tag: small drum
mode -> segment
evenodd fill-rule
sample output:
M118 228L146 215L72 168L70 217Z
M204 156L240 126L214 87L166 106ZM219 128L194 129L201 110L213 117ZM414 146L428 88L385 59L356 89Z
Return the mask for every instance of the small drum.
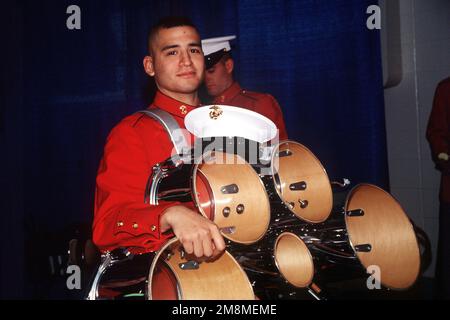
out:
M263 178L271 200L272 208L272 215L279 220L284 218L288 218L287 211L303 221L310 223L319 223L325 221L331 213L333 202L331 185L325 170L320 162L308 148L294 141L285 141L280 143L272 150L271 163L271 174L269 178L265 177Z
M282 276L291 284L299 288L304 288L311 284L314 276L314 266L313 259L309 250L303 241L295 234L286 232L277 237L274 248L274 257L275 263Z
M92 300L144 299L163 300L187 300L206 299L229 300L233 299L248 300L254 300L253 289L244 271L233 257L226 251L219 257L213 261L200 261L185 254L178 240L174 238L168 241L158 252L136 255L130 254L127 250L118 249L106 254L91 285L87 299Z
M297 293L297 289L310 288L316 286L312 282L315 275L315 271L313 257L308 248L300 237L292 233L284 232L279 235L276 239L269 237L265 237L261 242L247 246L240 246L235 244L231 247L230 252L239 262L246 272L253 284L255 293L258 297L272 299L268 292L276 292L277 299L282 296L288 298Z

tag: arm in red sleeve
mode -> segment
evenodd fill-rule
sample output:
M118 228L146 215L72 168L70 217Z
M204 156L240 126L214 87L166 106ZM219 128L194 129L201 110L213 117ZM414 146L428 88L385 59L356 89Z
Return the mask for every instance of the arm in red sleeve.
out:
M93 227L93 241L103 251L111 250L118 247L133 247L142 252L158 250L161 245L170 236L161 234L159 220L164 210L171 206L178 204L177 202L162 202L157 206L152 206L144 203L144 192L146 183L154 164L164 160L170 156L171 145L163 130L151 120L146 121L147 129L144 130L146 137L142 137L142 127L138 131L131 122L124 120L114 128L108 138L98 172L95 199L95 211Z
M440 153L445 153L449 154L449 141L450 137L449 130L449 116L448 112L450 107L449 102L450 82L447 81L446 83L442 83L437 87L434 98L432 110L429 119L426 135L431 147L434 159Z

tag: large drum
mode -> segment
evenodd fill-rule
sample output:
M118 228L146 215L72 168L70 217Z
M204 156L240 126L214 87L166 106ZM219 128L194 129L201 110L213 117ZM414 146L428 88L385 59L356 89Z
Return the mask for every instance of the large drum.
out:
M254 300L254 295L252 286L248 279L246 274L235 259L226 251L218 258L212 261L201 261L194 257L185 254L180 243L175 238L166 244L159 252L151 265L148 284L148 293L149 299L202 300Z
M370 266L378 266L382 273L373 275L385 286L394 289L405 289L411 287L415 282L418 276L420 268L420 252L413 226L409 219L398 202L389 194L376 186L368 184L360 184L353 189L347 198L345 209L345 222L350 244L359 260L366 269Z
M233 257L226 251L219 257L213 261L200 260L184 253L178 240L174 238L166 243L158 252L138 255L134 255L125 250L118 249L105 255L92 283L87 299L93 300L136 299L171 300L206 300L210 299L225 300L237 299L242 300L254 300L253 289L244 271Z
M253 243L262 238L268 229L270 221L270 203L264 185L253 167L237 155L224 153L216 151L206 158L204 163L194 166L192 188L196 205L203 215L213 221L221 228L233 228L231 233L224 233L225 237L235 242L246 244Z
M175 164L172 158L159 166L150 179L148 193L149 203L157 204L159 200L175 200L192 201L203 215L216 223L223 232L223 236L236 243L248 244L256 242L263 237L269 227L270 219L270 202L263 184L254 168L242 157L236 154L217 151L207 153L192 163L183 163Z

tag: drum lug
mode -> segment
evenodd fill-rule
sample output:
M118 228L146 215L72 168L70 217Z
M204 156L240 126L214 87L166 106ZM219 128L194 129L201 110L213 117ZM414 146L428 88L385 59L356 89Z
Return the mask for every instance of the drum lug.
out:
M180 263L179 265L180 269L185 270L194 270L199 269L199 263L196 261L192 260L184 263Z
M220 228L220 231L224 233L225 234L234 234L236 230L236 227L234 226L227 226L229 227L224 227Z
M109 253L109 254L111 258L111 262L120 261L122 261L126 259L132 259L134 255L126 248L121 248L123 247L116 249Z
M371 244L363 244L361 245L357 245L355 246L355 250L358 252L369 252L373 249L372 248Z
M301 191L306 190L307 186L306 182L305 181L301 181L299 182L293 183L289 185L289 189L292 191Z
M239 187L235 184L229 184L231 185L224 186L221 188L221 192L224 194L235 194L239 192Z
M356 209L354 210L346 211L345 214L350 217L363 216L364 216L365 213L364 212L362 209Z
M290 156L292 155L292 152L288 149L281 151L277 153L278 158L279 157L283 157Z

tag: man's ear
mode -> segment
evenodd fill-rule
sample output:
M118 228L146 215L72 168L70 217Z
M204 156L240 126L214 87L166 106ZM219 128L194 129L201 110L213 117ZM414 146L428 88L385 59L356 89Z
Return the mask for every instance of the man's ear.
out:
M143 64L145 72L150 76L152 77L155 75L153 63L153 58L150 56L145 56L143 60Z
M228 74L232 74L234 67L234 63L233 59L230 58L225 61L225 67Z

